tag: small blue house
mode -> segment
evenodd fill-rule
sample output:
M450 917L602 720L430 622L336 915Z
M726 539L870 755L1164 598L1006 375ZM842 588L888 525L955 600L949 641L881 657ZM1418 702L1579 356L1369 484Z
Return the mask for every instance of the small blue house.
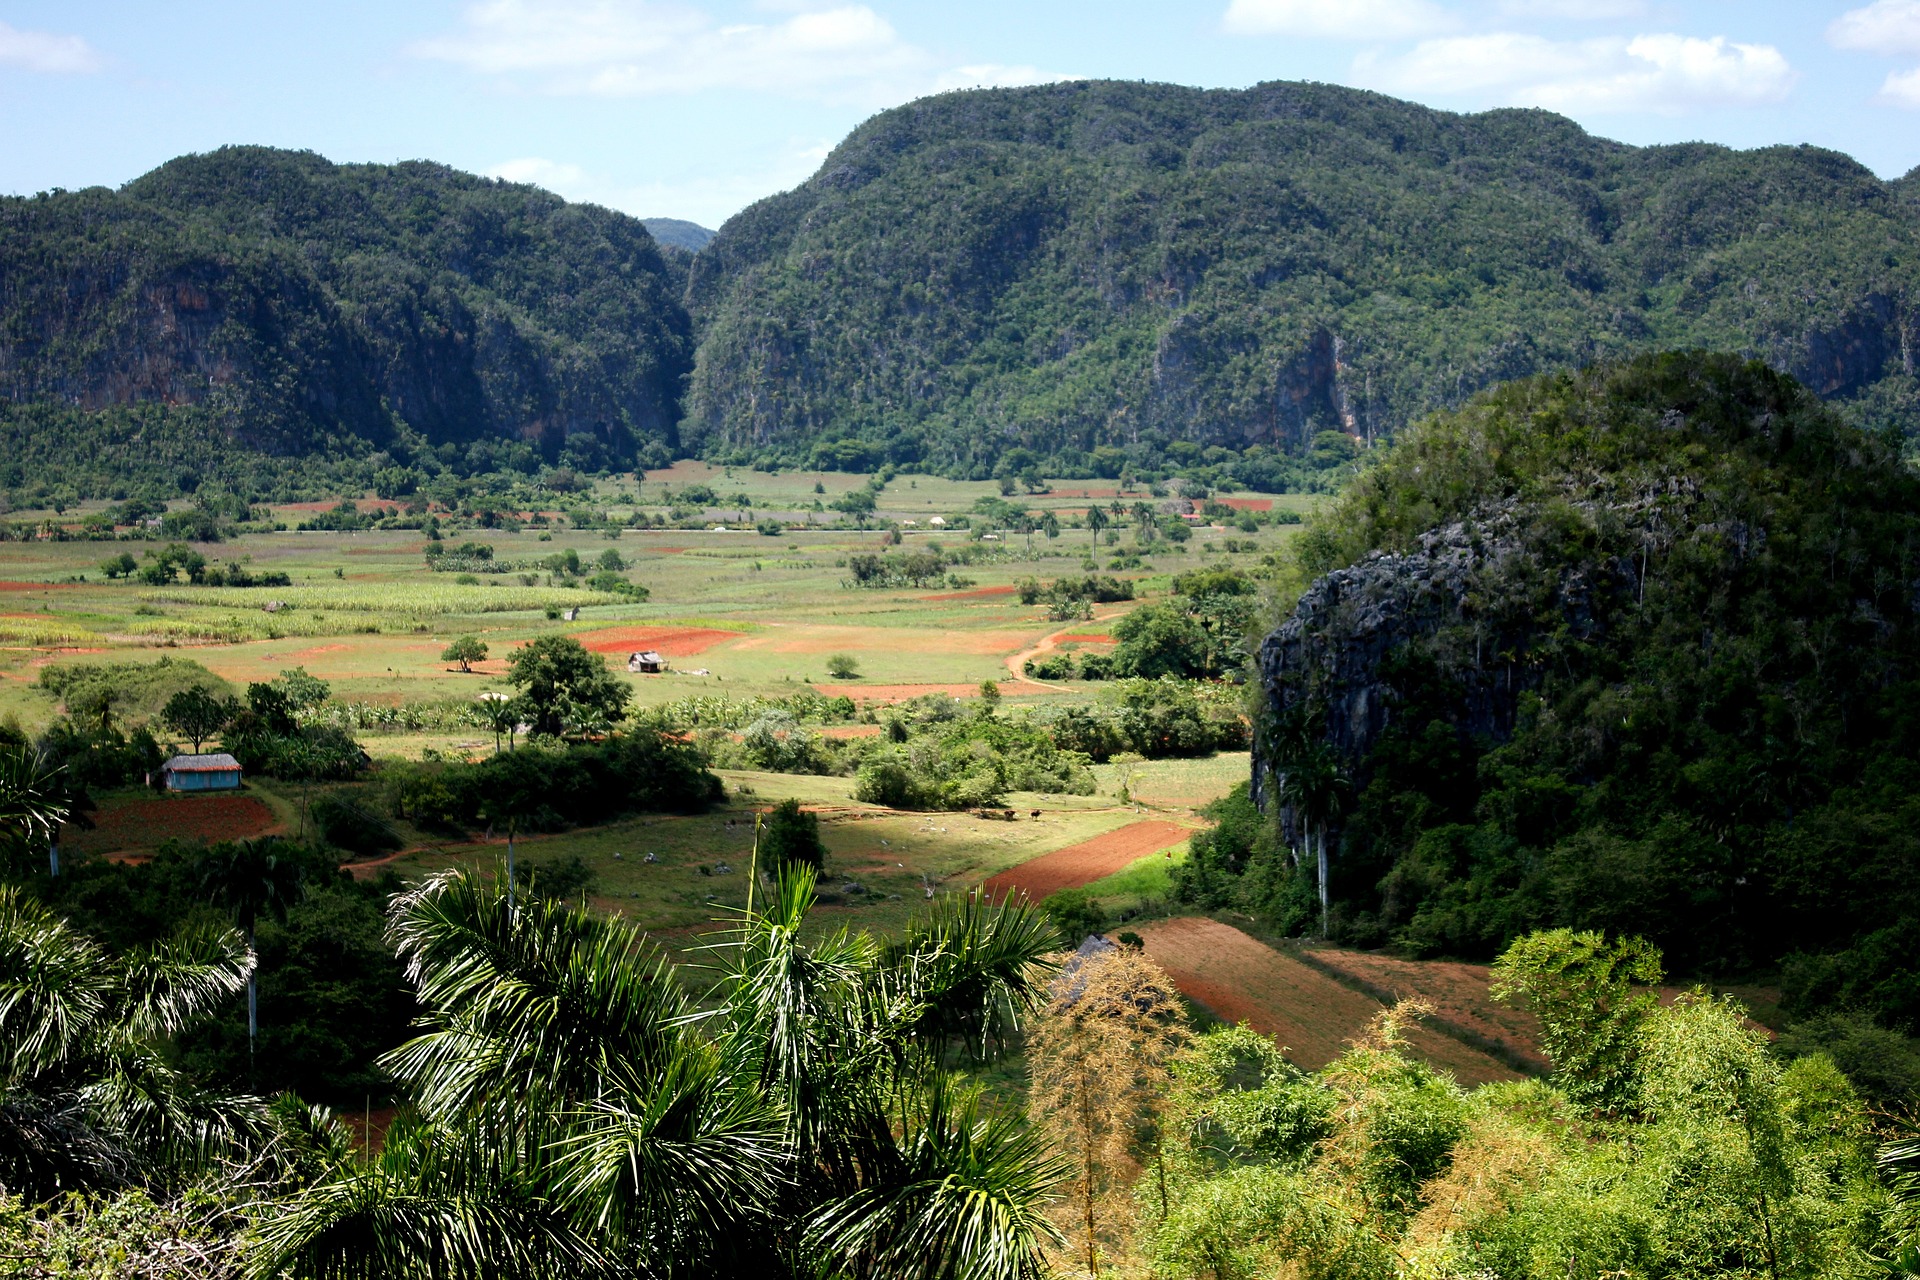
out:
M240 763L229 753L179 755L168 760L160 769L168 791L189 792L234 790L241 786L242 773Z

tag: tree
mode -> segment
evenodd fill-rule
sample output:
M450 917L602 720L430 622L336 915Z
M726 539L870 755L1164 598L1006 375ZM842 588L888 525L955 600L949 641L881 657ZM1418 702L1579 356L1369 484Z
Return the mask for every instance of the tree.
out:
M1330 858L1328 844L1329 827L1345 813L1352 791L1339 752L1322 741L1312 740L1278 763L1281 774L1280 797L1297 814L1309 851L1315 854L1322 937L1328 934L1330 907Z
M1541 1046L1553 1063L1555 1082L1575 1101L1599 1108L1617 1108L1630 1100L1641 1027L1659 1004L1655 988L1663 976L1661 951L1643 939L1628 936L1609 943L1604 934L1563 929L1528 934L1512 943L1493 965L1492 995L1503 1002L1524 1003L1541 1022Z
M1086 523L1090 533L1090 545L1097 545L1100 533L1110 523L1106 512L1097 502L1089 506L1086 515Z
M1048 511L1043 514L1039 526L1045 537L1050 541L1059 538L1061 531L1061 527L1057 516L1052 511Z
M156 945L115 953L82 935L11 886L0 886L0 987L6 991L6 1016L0 1019L0 1062L6 1063L6 1090L0 1101L0 1186L39 1200L60 1192L112 1188L134 1180L181 1181L257 1132L264 1117L253 1100L223 1098L194 1088L175 1065L164 1044L166 1038L206 1018L245 984L253 962L237 933L229 929L190 929Z
M515 652L509 663L508 680L520 689L533 731L558 737L582 712L612 723L624 718L632 690L612 674L601 659L569 636L540 636Z
M786 799L775 806L763 818L757 835L760 866L765 873L776 876L790 865L804 865L818 872L824 864L826 848L821 838L818 815L802 809L797 799Z
M485 660L489 651L488 644L471 635L457 637L442 651L441 658L442 662L457 662L463 674L471 672L471 663Z
M281 671L272 684L282 695L291 711L295 714L323 705L331 695L330 685L305 671L302 666L293 669Z
M168 727L191 740L195 754L200 753L203 741L221 731L239 712L239 703L231 697L220 697L204 686L193 686L175 693L162 708L161 718Z
M284 923L288 909L304 895L304 872L297 857L275 837L268 837L215 845L208 849L201 870L201 887L211 900L231 913L245 937L249 960L246 983L250 1063L257 1039L257 985L253 962L257 922L264 913Z
M0 852L8 863L40 843L47 847L51 873L58 875L57 846L52 842L71 811L71 801L58 780L59 770L23 745L0 745Z
M681 980L630 924L543 898L509 906L502 886L467 872L442 873L394 901L391 929L424 1011L420 1035L385 1059L415 1120L392 1131L378 1162L339 1165L256 1218L256 1274L410 1277L833 1274L856 1280L1040 1280L1050 1228L1041 1211L1058 1166L1017 1118L986 1119L956 1100L940 1060L1033 1003L1052 935L1026 908L996 909L976 898L940 905L890 945L843 933L802 941L814 876L798 865L783 873L767 910L748 914L725 946L720 1007L699 1018Z
M1170 1082L1170 1063L1191 1037L1183 1004L1170 978L1142 951L1101 941L1081 949L1053 981L1050 1001L1028 1029L1027 1048L1030 1077L1029 1113L1072 1165L1074 1197L1088 1273L1098 1276L1100 1241L1108 1200L1123 1189L1142 1149L1149 1147Z
M130 553L123 551L117 556L100 561L99 568L103 575L109 579L130 578L138 572L139 564Z
M505 734L509 751L513 750L513 737L524 717L526 708L522 700L501 692L491 692L480 695L480 713L484 721L494 734L496 741L496 755L500 750L500 738Z
M826 659L827 670L835 679L854 679L859 677L859 664L853 656L845 653L834 653Z

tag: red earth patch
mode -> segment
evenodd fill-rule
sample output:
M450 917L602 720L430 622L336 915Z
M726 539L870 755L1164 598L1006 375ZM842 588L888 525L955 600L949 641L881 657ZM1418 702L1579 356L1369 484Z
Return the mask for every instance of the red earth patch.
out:
M714 628L655 626L610 628L578 634L574 637L592 652L610 654L652 650L671 658L694 656L722 643L742 638L742 632Z
M1145 856L1178 844L1193 835L1193 829L1162 820L1148 820L1133 823L1097 837L1037 857L987 879L982 886L989 898L1000 900L1019 890L1035 903L1062 889L1079 887L1118 872Z
M263 801L249 795L162 796L105 809L91 815L94 828L82 831L71 826L63 829L62 842L76 849L104 853L135 849L151 849L167 838L216 841L242 839L268 834L280 824L274 813Z

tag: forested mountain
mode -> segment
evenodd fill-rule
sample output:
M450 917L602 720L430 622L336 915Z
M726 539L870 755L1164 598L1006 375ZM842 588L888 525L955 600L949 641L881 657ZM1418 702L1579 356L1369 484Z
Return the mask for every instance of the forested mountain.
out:
M99 188L0 200L0 401L15 471L86 465L104 452L203 464L214 441L279 455L389 451L400 461L428 446L481 447L480 465L516 449L553 460L569 448L583 464L670 454L692 342L654 241L636 218L426 163L337 166L314 154L245 147L180 158L116 191Z
M1228 92L1134 83L1094 82L948 94L887 111L857 129L804 185L736 215L696 260L688 299L703 337L686 407L689 440L712 455L916 461L962 472L990 468L1001 451L1024 445L1069 471L1101 444L1134 448L1144 459L1169 440L1299 451L1324 427L1374 439L1498 381L1651 349L1701 347L1754 354L1876 423L1911 414L1920 271L1920 179L1884 183L1846 156L1803 146L1736 152L1707 144L1638 148L1596 139L1559 115L1515 109L1461 116L1344 88L1281 82Z
M1652 938L1687 972L1747 973L1784 965L1790 1007L1804 1015L1851 1007L1908 1029L1920 1027L1920 893L1916 893L1920 719L1920 484L1887 439L1858 432L1785 376L1729 356L1663 356L1507 385L1417 429L1355 483L1300 544L1310 586L1260 650L1262 779L1301 858L1276 845L1196 890L1219 905L1235 899L1285 927L1422 953L1489 956L1531 928L1567 925ZM1315 900L1320 845L1330 861L1330 911Z

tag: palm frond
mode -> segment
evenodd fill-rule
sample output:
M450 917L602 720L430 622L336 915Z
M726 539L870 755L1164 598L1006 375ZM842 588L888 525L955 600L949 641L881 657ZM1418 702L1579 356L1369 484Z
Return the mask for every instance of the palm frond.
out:
M543 1194L541 1170L519 1164L512 1153L495 1152L431 1126L395 1126L379 1156L366 1166L349 1169L263 1214L252 1232L248 1274L260 1280L292 1274L311 1280L495 1280L587 1280L624 1271Z
M1044 1212L1053 1186L1067 1177L1068 1165L1046 1151L1041 1135L1013 1118L980 1119L972 1100L957 1106L946 1089L936 1086L928 1094L921 1126L902 1143L900 1175L824 1206L808 1225L807 1249L825 1268L839 1267L852 1276L910 1280L1035 1280L1048 1274L1043 1248L1061 1239Z
M10 1086L59 1064L81 1046L108 1007L115 989L116 967L98 946L22 895L16 886L0 886L0 1055L4 1055L5 1077Z
M121 976L122 1016L128 1029L137 1036L167 1036L217 1011L222 1004L243 990L256 962L238 931L203 926L189 929L127 959Z
M508 903L503 889L466 872L436 876L394 902L391 931L409 976L428 1011L425 1033L387 1057L388 1070L413 1088L424 1110L449 1117L506 1094L575 1103L596 1094L614 1061L643 1072L672 1055L690 1017L685 996L660 961L648 957L642 937L630 927L551 900Z
M689 1045L653 1077L629 1080L572 1118L572 1131L551 1145L559 1168L557 1192L584 1222L622 1239L645 1241L656 1256L690 1259L727 1251L729 1237L743 1232L765 1235L770 1211L789 1176L784 1128L751 1079L729 1078L723 1056L713 1046Z

